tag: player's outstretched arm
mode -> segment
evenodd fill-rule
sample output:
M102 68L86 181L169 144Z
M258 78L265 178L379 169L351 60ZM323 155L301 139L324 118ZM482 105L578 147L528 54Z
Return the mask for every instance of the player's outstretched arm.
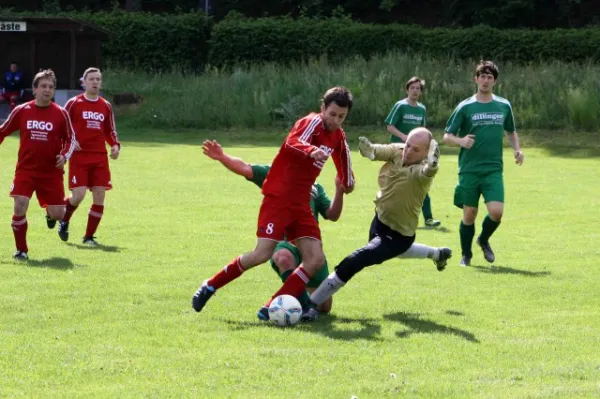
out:
M381 145L382 144L374 144L370 142L367 138L361 136L359 139L359 151L361 155L371 160L388 161L394 158L395 155L404 148L404 144L399 144L397 143Z
M210 158L218 161L222 164L229 170L238 175L251 179L253 178L253 171L251 166L240 158L233 157L225 153L219 143L215 140L205 140L202 145L203 153Z
M518 165L522 165L524 161L524 154L520 147L520 143L518 135L516 131L511 133L506 131L506 135L509 142L514 151L514 153L515 163Z

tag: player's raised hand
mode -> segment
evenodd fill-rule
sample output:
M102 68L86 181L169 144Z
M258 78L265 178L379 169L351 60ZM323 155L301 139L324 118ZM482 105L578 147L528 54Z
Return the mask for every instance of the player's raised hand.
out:
M202 145L203 153L210 158L216 160L218 160L222 158L224 153L222 148L220 144L215 140L205 140Z
M56 168L61 169L63 168L66 162L66 158L62 155L60 154L56 156L56 160L57 160L56 164Z
M314 159L317 161L325 161L328 159L329 155L324 151L321 149L317 148L310 153L310 158Z
M435 168L438 167L439 163L440 153L439 146L436 140L432 140L430 144L430 146L427 161L430 166Z
M375 157L375 151L373 146L371 142L365 137L361 136L360 138L359 136L359 151L361 155L368 158L372 161Z
M514 154L515 159L515 163L520 166L521 165L523 164L524 160L524 153L521 151L515 151Z
M465 148L468 149L469 149L473 146L475 138L475 135L469 134L461 139L460 145Z
M117 145L115 145L111 147L111 152L110 157L114 160L118 159L118 158L120 154L120 147Z

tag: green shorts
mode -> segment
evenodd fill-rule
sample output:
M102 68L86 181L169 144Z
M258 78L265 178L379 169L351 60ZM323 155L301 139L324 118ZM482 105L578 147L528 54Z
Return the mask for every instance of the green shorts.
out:
M458 184L455 189L454 198L454 205L460 208L464 206L474 207L478 207L480 195L483 195L485 203L493 201L504 202L504 194L503 175L501 171L496 171L487 173L467 173L459 174Z
M296 267L301 264L302 260L300 252L297 247L290 243L286 241L281 241L276 245L274 253L278 251L278 250L285 249L291 252L295 259L296 263ZM307 287L312 288L317 288L328 276L329 274L327 262L326 260L324 265L310 281L308 282ZM280 274L279 269L271 257L270 263L273 269L277 273L278 277Z

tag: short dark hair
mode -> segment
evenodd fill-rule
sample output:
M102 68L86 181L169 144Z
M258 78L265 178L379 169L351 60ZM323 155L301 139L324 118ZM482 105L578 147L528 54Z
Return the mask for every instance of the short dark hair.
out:
M56 87L56 76L53 70L49 69L45 69L47 70L42 70L36 74L33 80L32 84L33 88L37 88L40 80L44 79L48 79L53 81L53 82Z
M322 99L322 103L326 109L331 103L336 103L339 107L351 109L353 104L353 96L350 91L346 88L342 86L338 86L329 89L324 95Z
M405 89L408 90L411 85L418 82L420 85L421 91L424 91L425 81L420 78L416 76L415 76L411 78L406 82Z
M498 67L491 61L487 61L481 60L479 64L477 66L475 72L475 76L479 76L482 74L489 74L493 75L495 81L498 77L499 73Z

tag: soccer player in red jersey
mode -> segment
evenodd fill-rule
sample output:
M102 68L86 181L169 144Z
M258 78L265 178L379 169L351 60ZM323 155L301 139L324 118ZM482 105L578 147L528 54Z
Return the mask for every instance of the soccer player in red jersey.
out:
M18 130L20 131L20 145L15 175L10 194L14 199L14 213L11 224L14 234L17 251L13 257L17 260L28 260L28 248L26 239L27 225L26 214L31 196L35 192L41 207L46 209L49 227L52 228L65 213L63 176L65 163L71 156L77 145L70 119L66 110L52 102L56 84L56 78L53 70L45 70L36 74L33 81L34 100L18 106L12 111L8 118L0 127L0 143L9 135Z
M75 153L69 163L69 188L73 194L64 201L66 208L66 212L59 224L58 234L62 241L67 241L69 237L69 222L74 212L83 200L88 189L92 192L93 203L89 212L86 231L82 243L92 246L98 245L94 236L103 214L104 208L105 191L112 189L111 178L105 142L111 147L110 157L115 160L120 156L120 145L117 135L112 107L109 102L99 95L102 83L102 74L98 68L88 68L83 74L83 83L85 87L85 92L70 99L65 105L73 124L81 150Z
M192 306L198 312L202 310L208 300L216 291L241 275L244 271L268 261L271 257L278 242L284 239L293 243L300 251L303 262L287 279L281 289L274 295L289 294L297 297L305 290L307 282L315 275L325 262L321 240L320 230L309 205L313 186L327 159L332 156L340 179L347 194L354 189L354 175L352 171L350 152L341 126L353 104L352 94L345 87L335 87L328 90L322 98L321 113L312 113L297 121L281 147L272 164L263 185L262 192L264 196L258 217L257 244L253 251L237 257L221 271L203 283L193 297ZM259 312L259 318L265 320L269 317L264 306Z

